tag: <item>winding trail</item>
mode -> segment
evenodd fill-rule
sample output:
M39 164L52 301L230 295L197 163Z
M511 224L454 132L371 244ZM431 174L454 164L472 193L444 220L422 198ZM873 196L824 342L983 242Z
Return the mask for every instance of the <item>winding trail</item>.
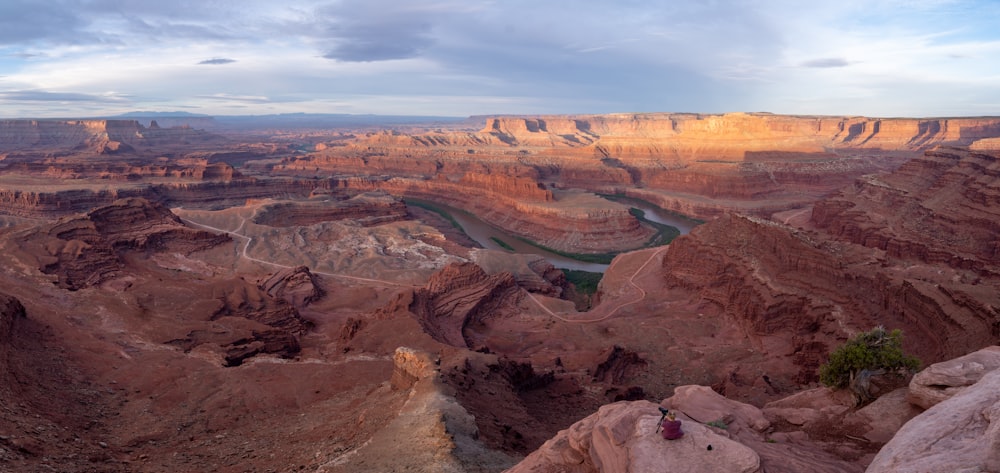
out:
M629 277L628 281L633 287L639 291L641 295L639 298L626 302L620 303L604 316L593 319L569 319L553 312L539 301L532 293L528 292L528 296L544 311L553 317L564 322L571 323L594 323L606 320L612 317L622 308L640 302L645 299L647 292L641 287L635 283L635 279L657 255L666 250L669 246L663 246L652 253L634 273ZM610 267L609 265L608 271L614 265L614 261Z
M628 283L640 293L639 297L630 301L620 303L603 316L592 319L573 319L565 317L552 311L538 300L533 293L525 291L530 299L543 311L554 318L567 323L594 323L604 321L616 315L619 310L627 306L638 303L645 299L647 292L642 287L635 283L635 278L659 255L669 247L664 245L652 253L628 279ZM246 217L241 217L241 224L234 230L228 230L197 222L181 217L182 222L195 226L237 237L246 240L240 252L240 257L256 263L277 268L291 269L295 267L256 258L248 254L248 250L254 238L239 232L246 224ZM320 271L310 271L315 274L385 286L412 288L420 288L424 285L406 284L383 280L359 277ZM615 260L605 271L610 271L619 260Z
M195 226L210 230L221 232L231 236L239 237L246 241L239 255L245 259L264 265L269 266L287 269L291 269L296 267L263 260L250 256L247 252L254 238L238 232L245 226L247 218L241 217L242 221L237 229L232 231L196 222L189 219L181 218L182 222ZM420 285L406 284L383 280L352 276L315 270L309 270L313 273L338 278L364 282L380 285L411 288L424 287Z

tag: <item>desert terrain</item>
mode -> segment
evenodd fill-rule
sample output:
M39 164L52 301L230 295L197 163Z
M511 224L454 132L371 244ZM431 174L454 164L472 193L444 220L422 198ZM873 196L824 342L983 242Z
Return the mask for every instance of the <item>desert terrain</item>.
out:
M0 120L0 470L83 472L342 472L661 471L662 461L714 471L897 471L918 455L942 455L919 439L950 445L954 467L1000 470L999 368L1000 313L1000 118L904 118L660 113L599 115L474 117L452 123L387 127L217 128L208 119ZM928 367L914 378L875 380L877 399L862 404L819 383L819 367L846 339L877 326L904 330L904 348ZM680 412L688 436L667 448L654 433L661 405ZM969 420L962 431L936 431L944 404Z

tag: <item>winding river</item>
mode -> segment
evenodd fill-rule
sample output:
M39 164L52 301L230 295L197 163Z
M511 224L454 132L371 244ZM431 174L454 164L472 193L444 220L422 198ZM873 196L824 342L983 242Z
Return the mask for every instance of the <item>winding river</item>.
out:
M552 253L527 243L516 237L486 223L468 212L445 205L434 203L433 206L449 214L461 226L465 233L485 248L497 250L507 250L491 238L499 239L514 249L516 253L541 255L558 268L596 272L604 272L609 265L605 264L583 262ZM629 207L637 208L644 211L646 219L678 228L681 234L686 234L700 222L682 217L645 202L632 199L622 199L621 203Z

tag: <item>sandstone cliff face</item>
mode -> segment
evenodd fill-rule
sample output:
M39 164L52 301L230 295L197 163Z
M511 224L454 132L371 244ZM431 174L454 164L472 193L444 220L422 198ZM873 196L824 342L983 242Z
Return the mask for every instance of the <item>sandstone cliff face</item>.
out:
M955 148L938 148L908 162L893 174L885 177L870 176L859 180L833 197L814 205L812 220L816 225L844 240L885 251L891 257L945 265L958 269L970 270L995 278L1000 260L1000 152L976 152Z
M967 144L1000 136L1000 119L883 119L859 117L813 117L734 113L722 115L671 114L631 114L487 118L479 133L433 133L411 136L397 132L373 134L343 146L327 148L313 155L290 157L273 167L273 172L306 175L406 176L440 184L449 178L454 186L428 186L424 199L449 199L457 188L484 188L459 180L464 175L510 175L559 188L614 193L641 187L649 199L674 210L702 218L714 218L728 209L765 216L773 212L804 206L865 174L895 169L907 159L938 144ZM513 196L519 190L493 188L498 195Z
M607 137L655 138L679 155L697 152L735 158L743 158L743 152L761 150L772 151L789 150L809 152L820 151L827 147L886 149L915 149L947 142L969 144L978 139L1000 136L1000 120L987 118L929 119L888 119L857 117L816 117L761 114L731 113L722 115L676 114L619 114L591 116L505 117L489 119L481 132L491 134L506 142L530 144L540 142L542 136L561 137L561 141L580 145L596 142L599 147Z
M878 251L757 218L729 215L696 228L689 236L675 239L663 260L664 279L670 287L681 287L695 292L702 300L718 305L752 338L773 349L772 356L789 355L799 370L794 379L800 383L815 381L816 370L826 354L853 333L879 325L904 329L907 348L927 362L947 359L989 344L998 335L996 291L980 289L983 281L964 280L949 272L928 280L923 272L907 274L907 263L895 261ZM996 287L997 281L991 280L989 287Z
M183 141L189 143L194 142L217 141L218 137L185 126L168 128L154 127L145 127L135 120L0 120L0 151L48 149L71 150L89 149L99 154L115 154L121 152L131 152L139 148L147 148L153 146L174 145Z

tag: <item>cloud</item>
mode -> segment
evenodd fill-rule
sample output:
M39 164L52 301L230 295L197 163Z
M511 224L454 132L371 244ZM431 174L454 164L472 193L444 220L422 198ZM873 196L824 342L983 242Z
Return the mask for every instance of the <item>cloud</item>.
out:
M215 101L224 101L248 103L263 104L272 102L268 97L264 96L238 95L223 93L216 93L218 94L202 95L198 95L197 98L207 99Z
M56 92L52 92L40 90L14 90L10 91L0 91L0 100L22 102L82 102L105 103L120 103L126 101L126 97L121 95L113 94L100 95L80 93Z
M834 57L822 58L805 61L801 63L801 67L812 68L834 68L845 67L851 64L846 59Z
M201 61L196 64L200 65L220 65L238 62L234 59L226 58L211 58L213 59L208 59Z
M433 25L448 20L448 10L437 4L402 4L388 0L346 0L317 10L317 21L325 25L324 40L334 44L326 47L322 57L347 62L369 62L413 58L436 43L433 34Z
M0 5L0 45L9 45L46 38L59 38L61 43L71 41L74 37L80 40L86 40L82 30L86 22L70 8L66 8L59 1L45 2L37 2L30 0L4 0Z

